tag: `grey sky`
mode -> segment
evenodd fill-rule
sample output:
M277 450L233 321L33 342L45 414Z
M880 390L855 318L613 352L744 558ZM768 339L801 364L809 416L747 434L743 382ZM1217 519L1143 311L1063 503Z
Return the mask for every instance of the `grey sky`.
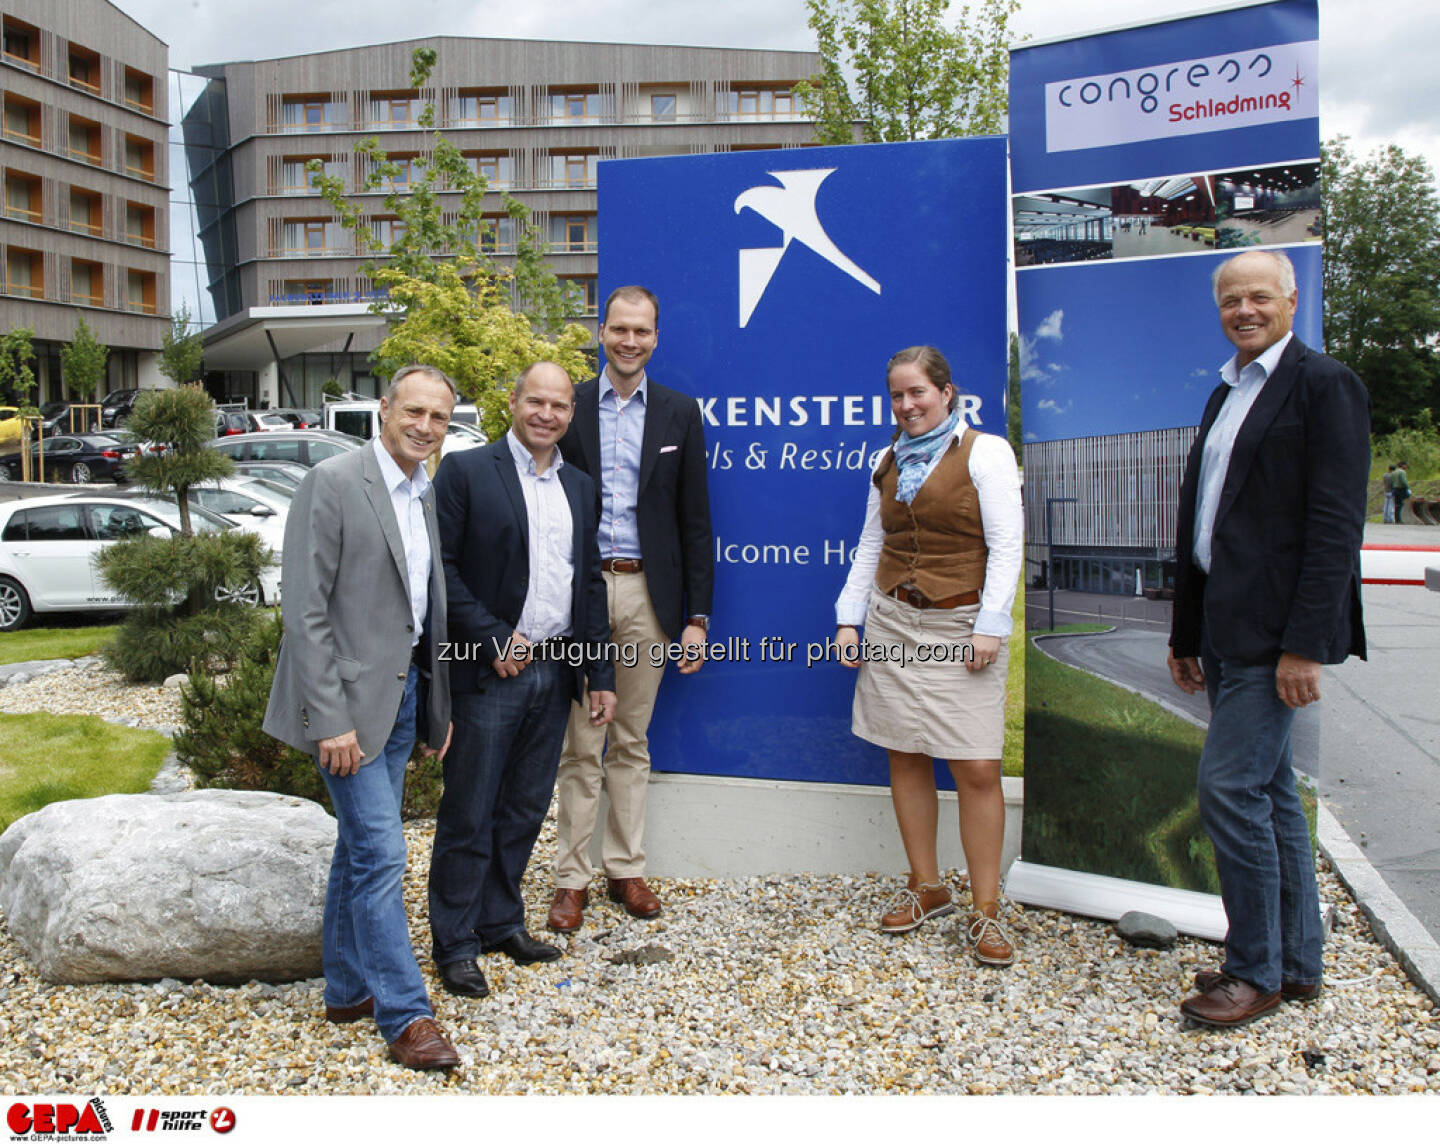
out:
M526 4L508 0L116 0L116 4L170 44L172 66L272 57L430 35L462 35L804 49L814 48L803 0L547 0ZM1359 151L1393 141L1440 164L1440 71L1433 63L1433 46L1440 42L1440 5L1389 0L1320 0L1322 133L1327 138L1341 131L1351 135ZM1019 33L1043 38L1082 33L1211 7L1195 0L1024 0L1014 26Z

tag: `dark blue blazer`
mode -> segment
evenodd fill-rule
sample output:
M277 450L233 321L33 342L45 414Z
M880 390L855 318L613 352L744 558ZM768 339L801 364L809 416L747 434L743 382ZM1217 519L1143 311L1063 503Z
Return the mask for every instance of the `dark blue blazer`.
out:
M648 592L662 628L672 640L678 639L688 615L711 615L713 602L714 556L707 482L708 458L699 408L694 398L648 379L646 416L638 486L637 523ZM571 426L559 445L565 460L595 478L597 514L601 468L598 409L599 382L596 378L575 387L575 411Z
M1192 562L1200 464L1205 440L1231 387L1221 384L1211 395L1183 479L1177 525L1177 576L1170 642L1176 657L1199 656L1203 630L1217 656L1249 663L1267 662L1287 651L1323 663L1339 663L1349 655L1365 656L1366 646L1360 595L1360 560L1369 470L1370 399L1362 382L1348 367L1292 338L1237 434L1216 517L1209 576Z
M435 480L437 514L448 599L448 636L451 643L451 691L481 691L495 676L491 661L503 653L523 610L528 586L528 520L516 465L506 437L487 446L452 454L438 467ZM573 639L587 644L592 654L574 668L572 698L579 700L588 689L614 690L616 673L608 657L593 654L609 641L608 611L596 540L597 521L593 481L568 463L558 472L574 521L572 619Z

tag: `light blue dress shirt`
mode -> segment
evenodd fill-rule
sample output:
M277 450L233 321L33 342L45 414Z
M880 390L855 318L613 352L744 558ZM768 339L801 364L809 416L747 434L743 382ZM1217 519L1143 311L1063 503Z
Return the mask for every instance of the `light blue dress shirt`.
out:
M638 387L628 399L621 399L608 378L608 369L600 374L598 412L601 470L600 474L601 498L598 544L601 558L641 558L636 510L648 395L648 377L642 373Z
M527 514L528 550L528 576L526 598L515 630L532 643L571 633L574 566L573 517L558 473L564 464L558 448L552 449L552 458L544 473L539 473L533 458L511 429L505 437L516 466Z
M1193 550L1194 561L1206 574L1210 571L1215 520L1221 498L1236 437L1246 417L1293 335L1289 332L1242 369L1235 368L1238 355L1232 356L1221 368L1221 380L1231 388L1205 439L1201 462Z

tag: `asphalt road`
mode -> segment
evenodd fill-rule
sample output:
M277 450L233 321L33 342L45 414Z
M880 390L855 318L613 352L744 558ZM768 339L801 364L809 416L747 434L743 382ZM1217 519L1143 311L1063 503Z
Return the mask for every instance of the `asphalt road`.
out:
M1433 936L1440 941L1440 690L1440 594L1416 587L1368 585L1363 593L1370 658L1325 668L1322 702L1297 718L1294 744L1297 768L1318 777L1321 794L1355 843L1364 848L1372 865ZM1044 642L1054 656L1128 687L1192 717L1204 720L1208 713L1203 696L1187 697L1172 685L1165 665L1168 625L1133 601L1126 616L1117 598L1057 592L1056 623L1103 622L1121 625L1111 634L1054 638ZM1046 593L1030 592L1026 616L1045 622Z

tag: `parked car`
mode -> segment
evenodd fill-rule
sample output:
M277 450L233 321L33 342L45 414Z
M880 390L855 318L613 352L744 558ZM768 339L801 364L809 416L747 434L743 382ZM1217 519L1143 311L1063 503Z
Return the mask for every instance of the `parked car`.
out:
M34 613L125 610L129 605L103 579L95 565L95 555L108 543L148 532L171 536L179 529L179 510L173 501L81 494L29 498L0 505L0 632L22 628ZM267 568L256 583L217 590L217 594L260 604L279 600L279 568ZM237 526L200 506L191 507L192 527L197 531L218 531Z
M251 432L261 432L288 431L295 428L285 417L273 411L250 411L248 415Z
M23 422L19 415L19 409L14 406L0 406L0 445L20 441L23 429Z
M300 429L323 428L323 420L319 410L311 408L276 408L266 412L282 417L288 422L291 428Z
M32 479L39 471L43 443L44 476L49 480L62 480L81 484L110 479L119 484L124 482L123 463L139 451L139 444L133 440L123 442L111 434L67 434L52 437L32 444L30 450ZM22 480L21 458L16 454L8 457L0 465L5 480Z
M283 555L284 519L288 505L281 511L277 502L265 502L264 507L270 511L259 513L236 513L225 512L214 507L215 503L235 505L239 503L239 497L214 497L214 489L191 488L189 499L192 517L198 512L212 518L257 534L279 559ZM113 494L115 500L121 499L146 507L179 526L178 507L171 497L158 497L152 493L136 489ZM252 508L261 501L255 496L247 496Z
M197 503L232 520L239 525L258 519L275 518L282 530L294 491L275 483L251 477L238 478L221 478L190 488L191 503Z
M364 442L347 434L318 430L291 430L286 432L252 433L220 438L207 442L207 446L223 452L238 460L280 460L296 462L309 468L328 458L363 446Z
M133 408L134 403L141 391L137 388L128 388L114 391L106 395L101 401L101 419L102 429L115 426L128 417Z
M246 476L261 478L296 489L309 470L305 465L289 461L268 461L236 460L235 465L235 473L238 478Z
M349 399L329 402L322 409L325 428L368 440L380 433L379 399ZM479 417L477 406L469 403L459 403L454 406L451 423L478 427Z

